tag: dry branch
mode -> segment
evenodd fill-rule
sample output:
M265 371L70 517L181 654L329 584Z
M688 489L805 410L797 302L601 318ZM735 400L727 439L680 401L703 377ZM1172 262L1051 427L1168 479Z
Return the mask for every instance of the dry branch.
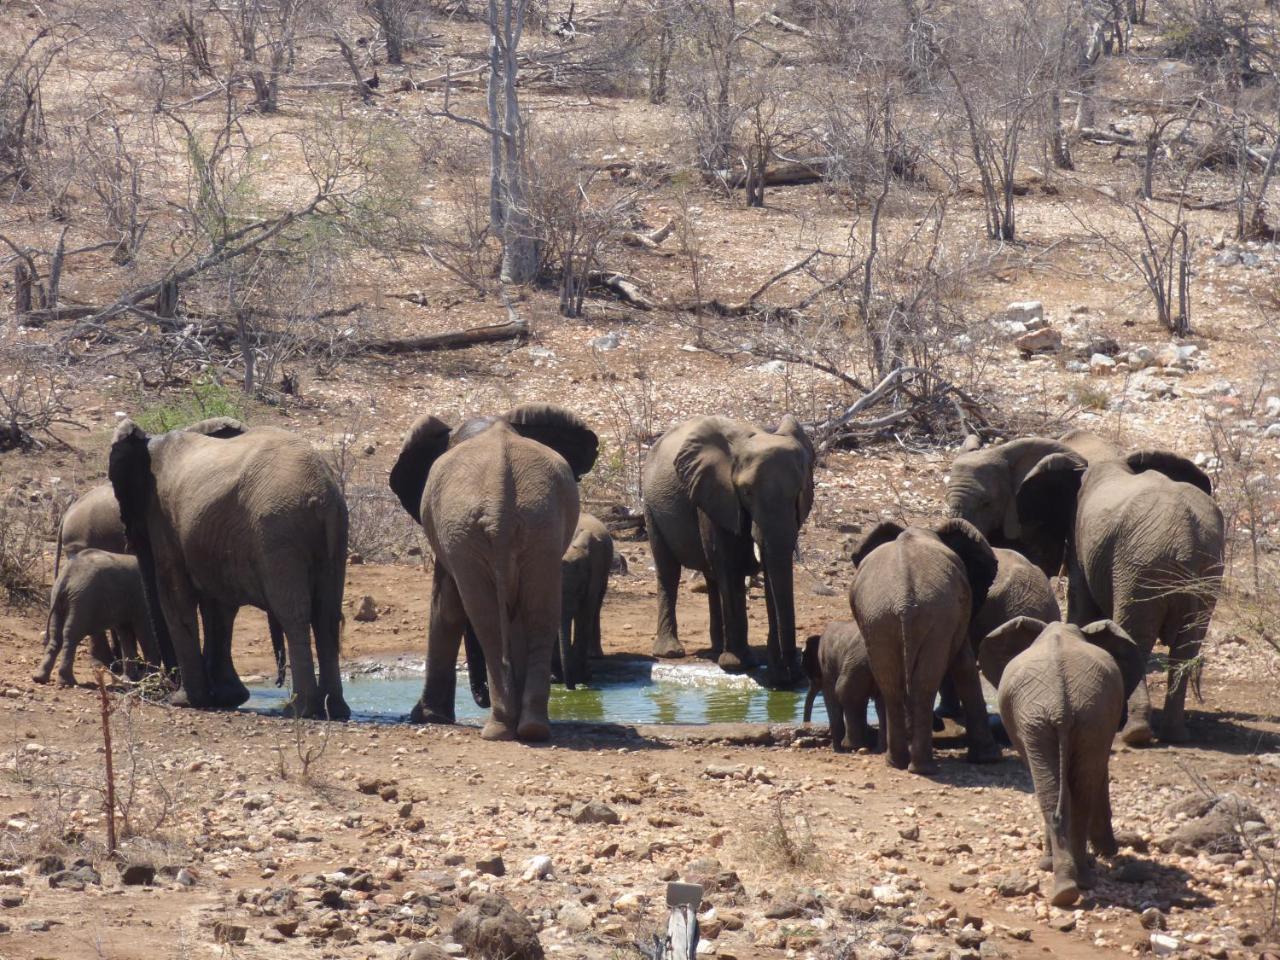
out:
M359 351L386 354L397 354L451 350L482 344L513 340L524 340L530 334L526 321L516 320L510 322L439 334L404 338L380 338L361 341L356 346Z

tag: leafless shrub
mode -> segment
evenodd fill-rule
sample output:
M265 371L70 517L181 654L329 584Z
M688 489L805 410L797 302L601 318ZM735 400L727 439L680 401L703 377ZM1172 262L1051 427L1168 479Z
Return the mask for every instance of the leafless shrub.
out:
M111 255L114 262L123 266L133 262L138 253L150 220L144 209L144 165L138 151L126 141L126 133L117 115L104 106L87 128L81 141L81 174L88 192L97 199L100 215L93 222L102 229L104 235L117 243Z
M57 56L70 41L51 28L46 27L41 29L11 57L0 57L0 186L12 181L25 190L32 185L33 155L45 137L42 89L42 80Z
M807 817L804 813L789 814L782 800L778 798L772 803L767 821L757 838L758 850L762 860L788 872L810 873L821 863L822 858Z
M30 493L18 487L0 490L0 588L8 605L20 608L34 608L43 605L47 599L45 549L54 528L46 511L41 509L40 500L32 504Z
M646 369L634 369L627 373L617 371L606 362L604 354L593 350L593 358L598 371L597 376L607 402L604 418L609 428L609 434L594 469L582 482L593 493L604 492L610 499L619 500L638 511L642 500L642 475L645 453L649 444L657 437L654 382Z
M57 425L79 426L74 419L67 395L68 385L63 370L47 348L35 345L0 342L0 392L0 452L15 449L27 450L45 446L36 435L61 443L52 430Z
M273 748L277 759L277 775L281 781L295 780L301 784L315 788L324 786L318 769L329 747L331 728L330 724L296 718L287 722L284 727L287 739L279 739Z

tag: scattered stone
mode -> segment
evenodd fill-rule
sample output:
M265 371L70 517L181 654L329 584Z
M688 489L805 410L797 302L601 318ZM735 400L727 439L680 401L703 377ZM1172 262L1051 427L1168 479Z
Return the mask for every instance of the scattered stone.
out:
M1029 895L1039 890L1039 880L1022 873L1010 873L997 878L995 883L996 889L1000 896L1012 898Z
M621 823L618 813L607 805L598 801L591 801L576 805L571 809L571 819L578 824L591 824L595 823L613 825Z
M1059 351L1062 346L1062 334L1053 328L1045 327L1029 331L1015 339L1015 347L1024 354L1032 354Z
M1263 823L1262 814L1252 804L1235 794L1229 793L1213 798L1192 798L1192 802L1171 807L1165 814L1174 820L1185 814L1186 818L1172 833L1156 842L1161 851L1185 854L1200 851L1211 853L1240 853L1245 848L1239 830L1251 821Z
M361 599L353 618L358 622L375 622L378 618L378 613L373 597L365 594Z
M1131 830L1121 830L1115 832L1115 838L1118 846L1123 848L1127 847L1140 854L1144 854L1148 852L1149 846L1147 842L1138 832Z
M765 909L764 916L769 919L792 919L803 915L803 909L796 901L785 899L771 904Z
M587 342L592 349L604 352L615 350L619 348L621 344L621 335L618 331L613 331L604 335L592 338Z
M156 875L156 869L153 865L145 863L132 863L125 867L120 873L121 882L127 886L148 886L153 883Z
M515 910L506 899L491 893L458 916L451 929L451 936L476 960L544 960L544 952L534 928L526 918Z
M407 947L397 955L397 960L453 960L454 954L434 944L423 942Z
M101 879L97 871L89 864L83 865L49 875L48 882L50 887L74 890L83 890L86 885L100 885Z
M557 914L557 924L568 932L575 933L581 933L590 929L593 923L593 916L590 910L575 904L564 904Z
M548 879L553 876L553 865L551 857L544 855L537 855L529 860L521 878L526 881L531 881Z
M958 947L969 949L978 949L986 939L986 935L981 931L972 927L964 927L955 935L954 939Z
M1127 360L1131 369L1136 370L1144 369L1155 364L1156 360L1156 354L1151 348L1144 346L1139 346L1128 354Z
M918 825L914 824L913 825L899 829L898 834L901 839L912 842L918 841L920 837L920 830Z
M1150 945L1152 953L1156 956L1167 956L1176 952L1180 949L1180 944L1177 938L1163 933L1152 933L1150 936Z
M1020 323L1025 325L1035 321L1042 320L1044 315L1043 305L1041 301L1030 300L1010 303L1005 310L1005 320L1009 323Z
M182 868L177 871L175 878L176 882L180 885L188 887L193 886L196 881L194 874L186 868Z
M1159 909L1152 907L1143 911L1140 916L1140 923L1143 928L1149 930L1162 931L1167 929L1167 922L1165 916Z
M299 926L299 921L295 919L278 920L272 924L272 929L285 937L293 937L296 933Z
M498 877L504 876L506 872L506 868L502 856L498 854L493 855L476 861L475 868L477 872Z
M1076 917L1072 914L1060 914L1052 917L1047 921L1050 928L1060 932L1070 932L1076 929L1077 923Z
M1110 373L1117 365L1115 360L1111 357L1101 353L1093 353L1089 359L1089 368L1091 373L1098 375Z

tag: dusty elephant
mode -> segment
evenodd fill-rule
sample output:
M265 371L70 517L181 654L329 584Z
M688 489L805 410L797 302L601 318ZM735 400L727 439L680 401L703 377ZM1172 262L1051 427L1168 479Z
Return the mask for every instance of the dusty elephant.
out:
M62 660L58 675L60 685L75 686L74 662L77 646L83 637L113 631L120 639L122 660L129 675L136 678L139 646L147 663L158 664L158 649L152 629L138 563L135 557L91 548L79 549L67 559L53 585L47 623L45 656L33 679L40 683L47 683L60 652Z
M1034 531L1025 529L1017 511L1016 495L1025 477L1044 457L1053 453L1073 453L1088 462L1116 459L1120 454L1110 443L1090 432L1076 429L1068 432L1060 439L1036 437L1018 439L989 447L977 448L970 444L952 463L947 480L946 499L950 516L970 521L994 546L1014 549L1028 557L1049 576L1058 575L1062 565L1062 550L1036 536Z
M1144 679L1145 655L1123 630L1109 620L1082 627L1021 617L1002 626L984 638L980 655L981 670L998 689L999 712L1013 744L1029 768L1045 827L1045 849L1055 878L1051 904L1061 908L1076 902L1080 889L1092 887L1093 878L1087 852L1089 842L1098 854L1112 857L1118 850L1112 828L1109 789L1109 759L1114 735L1123 723L1128 697Z
M598 438L575 415L554 406L527 404L502 415L469 421L455 430L434 416L423 416L411 428L388 482L407 512L422 525L435 556L435 566L423 694L411 713L411 721L453 723L458 646L469 623L486 666L491 713L481 735L487 739L546 740L550 734L548 714L551 662L561 624L562 559L572 539L580 511L576 479L591 469L597 456ZM479 670L469 656L470 670Z
M979 655L981 640L994 629L1015 618L1025 616L1046 622L1061 621L1061 610L1047 577L1038 567L1017 551L1001 548L992 548L997 564L996 576L983 603L971 621L969 635L975 655ZM938 716L961 720L962 714L953 684L949 676L943 683Z
M1225 544L1223 516L1213 498L1211 480L1188 460L1166 451L1150 451L1091 465L1073 453L1056 453L1046 456L1030 471L1017 492L1019 519L1054 549L1066 549L1068 572L1068 621L1079 626L1103 619L1116 621L1148 658L1157 640L1169 647L1169 674L1160 737L1173 743L1188 740L1184 700L1191 666L1197 661L1220 588ZM1144 678L1133 694L1122 739L1133 746L1152 739L1150 699Z
M814 449L800 424L788 414L773 431L737 420L712 416L694 418L668 430L648 451L643 474L645 520L658 581L659 607L654 653L659 657L683 656L676 623L676 598L682 568L700 571L706 578L712 656L727 670L741 670L751 665L747 639L746 580L762 567L769 627L767 646L770 684L785 688L798 679L793 588L793 559L800 529L813 506Z
M822 694L829 721L833 749L837 751L867 749L883 752L885 741L885 718L884 703L874 679L866 646L854 621L832 621L821 634L807 637L802 660L810 683L803 709L803 721L811 722L813 704L818 693ZM872 736L867 720L868 703L874 701L878 718L878 733Z
M137 555L159 645L171 642L183 685L173 702L194 707L236 707L250 696L231 661L231 635L238 608L248 605L265 610L282 628L288 645L294 694L286 711L298 716L348 719L350 712L343 698L338 662L347 551L348 510L330 466L303 439L275 428L248 429L226 418L152 437L127 419L117 429L110 454L109 475L131 545ZM200 648L196 620L198 612L205 628L204 652ZM311 653L313 633L319 670L318 683Z
M607 589L614 551L613 540L604 524L594 515L583 513L579 518L576 530L562 561L562 597L559 642L553 657L553 677L558 676L570 690L590 679L589 658L601 645L601 610Z
M970 620L982 605L996 574L996 559L982 535L965 521L952 519L930 530L884 522L868 533L852 554L856 572L849 594L852 612L867 646L873 675L885 702L885 724L889 764L928 774L936 769L932 751L934 701L945 674L951 673L965 714L971 762L990 762L1001 756L990 731L969 633Z

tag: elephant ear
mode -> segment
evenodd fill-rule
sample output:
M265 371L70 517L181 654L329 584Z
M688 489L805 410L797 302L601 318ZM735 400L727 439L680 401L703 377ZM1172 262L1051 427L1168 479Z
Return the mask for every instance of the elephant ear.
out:
M130 543L137 549L137 541L145 532L146 516L155 488L149 445L150 436L127 417L116 429L109 455L108 475Z
M550 447L569 463L576 481L592 469L598 455L598 437L581 419L567 409L547 404L523 404L512 409L503 418L522 436Z
M1197 487L1213 497L1213 486L1209 477L1189 460L1171 452L1159 450L1139 451L1125 457L1125 463L1135 474L1147 471L1159 472L1175 482L1187 483Z
M894 521L882 521L864 536L854 549L850 557L856 570L874 550L883 545L895 541L906 529Z
M417 522L421 522L421 502L430 469L435 461L448 449L451 430L449 426L435 416L423 415L410 429L397 460L390 473L389 485L405 509Z
M1016 508L1023 531L1023 540L1038 555L1032 558L1047 576L1055 576L1061 568L1066 543L1074 528L1079 490L1088 463L1079 455L1069 451L1064 453L1053 453L1043 458L1029 471L1016 491Z
M1145 677L1147 660L1142 650L1126 631L1111 620L1102 620L1090 624L1082 628L1082 633L1088 642L1108 652L1119 666L1124 685L1125 703Z
M735 534L743 533L742 516L743 510L738 498L734 478L734 464L729 442L714 418L708 418L697 425L689 434L674 457L674 468L686 494L697 508L707 515L716 526Z
M941 541L958 556L964 567L971 591L971 620L984 603L998 570L998 561L986 538L969 522L958 518L951 518L935 527L934 531Z
M805 468L805 479L798 498L797 511L799 524L803 525L812 509L814 498L814 470L816 462L816 451L804 428L794 416L787 413L772 432L779 436L784 436L794 439L804 451L806 457Z
M1086 429L1074 428L1061 435L1059 441L1086 460L1090 464L1119 459L1121 453L1111 442Z
M805 641L802 657L802 661L805 672L811 683L820 685L822 681L822 674L820 656L821 635L814 634L807 637Z
M1034 618L1022 616L1014 618L991 632L982 640L978 653L978 664L982 673L992 685L998 688L1004 672L1010 662L1031 646L1045 629L1046 624Z
M215 417L199 421L182 428L182 432L199 434L216 439L230 439L244 434L247 428L242 421L229 417Z

